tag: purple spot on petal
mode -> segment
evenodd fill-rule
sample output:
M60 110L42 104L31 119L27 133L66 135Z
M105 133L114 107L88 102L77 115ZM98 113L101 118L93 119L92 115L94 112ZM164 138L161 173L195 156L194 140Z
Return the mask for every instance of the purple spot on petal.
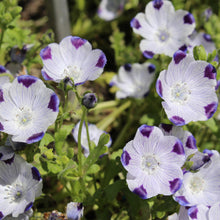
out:
M173 152L179 155L184 155L185 154L183 146L181 142L181 141L178 140L173 147L172 152Z
M208 119L211 118L217 109L218 103L214 102L210 104L208 104L208 105L204 107L206 116Z
M42 75L45 80L53 80L53 78L52 78L43 70L41 70Z
M124 69L127 71L131 71L132 67L131 64L128 63L124 65Z
M81 204L80 202L77 206L77 208L79 211L82 210L83 206L82 202Z
M178 49L182 51L185 53L187 52L187 46L185 44Z
M154 0L153 3L153 7L159 10L163 4L163 1L161 0Z
M106 61L106 57L104 53L102 52L95 66L101 68L103 68L105 66L107 59Z
M175 64L179 64L181 60L185 58L186 57L186 53L180 50L179 50L175 52L173 56L173 57Z
M153 73L154 72L156 68L154 64L150 64L148 67L148 69L149 73Z
M143 199L147 199L147 192L145 188L144 188L142 184L140 187L134 189L133 193L134 193L139 196L139 197Z
M210 35L205 33L204 32L203 37L204 39L209 42L213 42L213 41Z
M2 73L6 73L7 71L7 70L4 66L0 65L0 75Z
M5 163L10 165L11 164L15 161L14 160L15 155L13 155L12 158L8 159L9 160L4 160Z
M169 120L177 126L181 126L185 125L185 120L182 118L178 116L173 116L173 117L169 119Z
M0 131L3 131L4 129L3 125L2 125L0 121Z
M208 64L205 69L204 73L204 77L206 77L210 79L216 79L216 71L215 67L210 64Z
M180 189L180 188L182 184L182 180L178 178L175 179L171 181L169 181L170 187L170 189L172 193L173 194Z
M208 154L209 157L213 156L213 152L211 150L205 149L203 152L203 153Z
M187 24L192 24L196 21L195 20L192 14L190 13L189 13L183 17L184 23Z
M127 151L123 151L122 155L121 156L121 161L123 165L123 166L127 166L128 165L131 158L128 152Z
M33 135L26 140L26 143L30 144L38 141L42 139L44 135L44 132L39 132L41 133L37 133Z
M152 51L148 51L146 49L143 53L144 56L148 59L149 59L153 58L154 54Z
M143 125L139 128L139 130L143 136L150 138L149 137L154 128L153 126Z
M52 59L51 50L52 49L48 46L46 47L40 51L40 55L43 60Z
M1 211L0 213L0 218L1 220L4 216Z
M29 210L33 205L33 202L30 202L26 207L24 211L25 212Z
M4 100L3 93L2 89L0 89L0 102L3 102Z
M59 110L59 100L56 94L55 93L51 95L49 105L48 103L48 108L52 109L54 112L58 112Z
M184 196L176 196L175 198L175 202L176 200L180 205L187 206L189 203Z
M196 140L193 135L192 135L188 137L186 143L186 147L190 149L197 149L196 142Z
M172 130L173 126L174 125L168 124L163 124L162 122L161 126L164 131L168 133Z
M74 37L71 38L71 42L73 46L77 49L83 45L88 41L79 37L74 36Z
M18 76L17 79L18 83L22 83L24 86L28 88L29 87L39 79L33 76L27 75L21 75L23 76Z
M32 167L31 169L32 171L32 175L34 180L40 181L42 179L40 174L37 168L36 167Z
M198 208L195 206L193 207L191 207L188 211L188 215L193 219L197 219Z
M133 18L130 23L130 26L133 28L139 29L141 26L139 22L136 18Z
M157 80L156 85L156 90L158 94L161 98L163 97L163 93L162 84L160 80Z

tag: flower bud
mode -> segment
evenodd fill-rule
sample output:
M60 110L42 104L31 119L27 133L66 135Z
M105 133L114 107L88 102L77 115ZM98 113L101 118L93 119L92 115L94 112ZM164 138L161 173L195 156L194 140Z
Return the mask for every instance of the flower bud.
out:
M83 98L82 100L82 104L88 109L95 107L96 101L97 103L97 98L95 94L93 93L86 93Z

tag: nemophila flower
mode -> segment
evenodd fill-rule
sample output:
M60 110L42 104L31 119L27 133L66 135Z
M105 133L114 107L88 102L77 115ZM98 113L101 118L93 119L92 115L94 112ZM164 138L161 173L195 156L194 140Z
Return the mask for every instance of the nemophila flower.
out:
M185 159L185 155L184 150L182 144L179 139L173 136L164 136L162 132L159 128L152 126L143 125L139 127L133 140L127 143L123 150L121 157L121 161L123 166L128 172L127 177L127 181L129 189L143 199L146 199L155 196L159 194L170 195L174 193L181 187L183 175L181 167L184 163Z
M186 157L186 158L190 155L198 151L196 144L196 140L192 134L188 131L184 130L180 127L174 125L168 124L160 124L159 126L164 134L164 135L173 136L177 137L182 143L183 145Z
M168 216L168 220L190 220L188 214L188 208L190 207L180 206L179 212L177 213L171 214L173 215Z
M120 67L118 75L115 75L112 80L111 79L110 85L114 85L120 89L116 92L116 97L119 98L133 97L136 98L142 98L149 92L150 88L155 76L155 67L153 64L147 63L141 64L135 63L133 64L124 64L126 65Z
M33 205L35 198L41 195L42 191L42 179L40 175L38 170L30 164L25 161L21 156L15 155L11 160L5 161L0 161L0 219L3 219L5 216L12 215L12 217L17 217L22 214L29 210Z
M126 0L102 0L98 8L98 15L100 18L105 20L108 21L112 20L116 18L123 12L124 8L124 7Z
M188 37L193 31L195 27L195 21L193 15L186 11L182 10L175 10L171 2L166 0L155 0L148 3L145 9L145 13L138 13L131 21L131 26L134 32L140 35L144 38L140 44L140 49L143 53L146 58L152 58L154 54L163 54L171 56L181 47L188 42Z
M192 121L203 121L207 120L212 117L215 112L217 108L218 103L218 99L215 91L215 87L217 83L216 78L216 69L210 64L204 61L195 61L193 57L181 51L177 51L174 55L172 60L167 69L162 71L159 76L156 83L156 90L159 95L164 101L162 105L170 121L176 125L181 126L188 123Z
M12 135L12 141L19 142L24 142L29 144L35 142L39 141L43 136L48 127L53 124L56 119L58 112L59 108L59 100L57 96L51 89L47 88L43 82L39 79L33 76L26 75L28 76L19 76L11 83L6 84L0 91L0 130L8 134Z
M101 74L106 63L106 56L101 50L97 49L92 50L91 44L86 40L76 36L68 36L63 39L60 44L54 43L48 45L48 46L41 50L40 55L42 59L44 65L42 70L42 74L45 80L51 80L59 82L67 77L73 78L75 85L83 84L88 80L94 80L98 78Z
M178 190L174 196L174 198L180 205L187 206L194 206L203 204L203 205L207 206L211 206L220 201L220 159L219 155L215 154L212 154L214 155L210 157L210 162L204 165L196 172L190 173L192 172L185 172L183 178L183 182L182 187Z
M94 124L88 124L88 128L90 140L94 142L97 147L99 140L99 139L102 134L106 132L100 129ZM84 154L87 158L89 154L89 147L87 135L86 128L85 124L83 122L83 125L81 135L81 143L84 150ZM72 132L74 138L77 143L78 141L78 134L80 123L80 121L79 121L74 128ZM109 147L110 147L112 142L111 139L110 139L106 146Z
M207 54L212 52L216 49L215 44L212 39L210 35L205 33L199 32L201 33L194 32L193 34L189 36L190 41L189 43L188 50L190 54L193 54L193 49L196 45L197 46L203 45L207 53Z
M75 202L71 202L67 204L66 214L68 219L69 220L79 220L83 215L84 208L82 204L82 203Z

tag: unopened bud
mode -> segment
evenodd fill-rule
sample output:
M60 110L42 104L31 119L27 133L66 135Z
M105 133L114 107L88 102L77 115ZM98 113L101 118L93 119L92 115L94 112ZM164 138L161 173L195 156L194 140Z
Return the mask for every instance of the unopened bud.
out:
M82 100L82 104L88 109L95 107L96 101L97 103L97 98L95 94L93 93L86 93L83 98Z

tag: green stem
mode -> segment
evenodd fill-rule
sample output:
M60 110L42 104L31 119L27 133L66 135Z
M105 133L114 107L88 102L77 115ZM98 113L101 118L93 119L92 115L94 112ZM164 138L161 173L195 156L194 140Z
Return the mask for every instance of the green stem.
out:
M86 129L88 144L90 153L92 149L91 148L90 138L89 133L88 124L87 113L85 116L85 123ZM86 113L89 111L86 109L87 110Z
M3 27L0 40L0 50L2 45L5 29Z

